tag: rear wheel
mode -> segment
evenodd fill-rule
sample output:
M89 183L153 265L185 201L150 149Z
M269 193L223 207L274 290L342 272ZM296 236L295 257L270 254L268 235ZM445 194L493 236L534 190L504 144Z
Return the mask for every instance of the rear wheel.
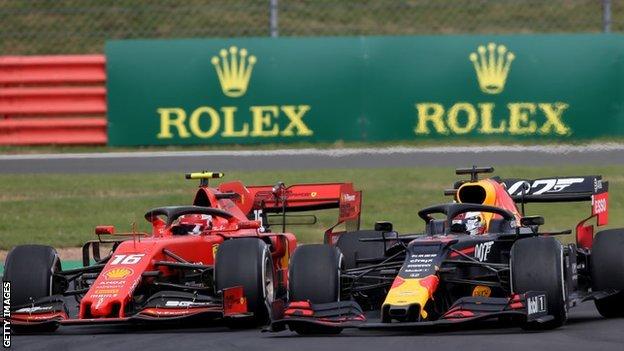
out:
M18 307L24 305L28 305L42 298L48 297L58 293L54 284L53 275L56 272L61 270L61 263L57 253L54 248L48 246L38 245L20 245L12 249L8 254L6 259L3 280L11 282L11 299L12 307ZM58 324L46 324L30 328L20 328L17 326L12 326L18 331L28 331L36 329L36 331L53 331L58 328Z
M529 322L525 325L525 329L552 329L563 325L567 318L566 295L564 283L563 260L563 248L557 240L551 237L538 237L534 238L522 239L514 243L511 252L511 260L510 264L511 270L512 291L519 294L531 291L542 291L546 293L547 313L555 318L545 323Z
M254 316L244 320L235 319L231 325L233 327L248 327L268 323L270 307L275 297L275 284L273 272L273 264L268 245L261 240L254 238L242 238L227 240L219 246L215 261L215 284L217 290L239 286L243 287L244 295L247 300L248 309Z
M342 259L342 255L337 248L329 245L319 244L301 246L296 249L291 259L289 269L289 301L309 301L316 304L336 302L340 300L340 270ZM341 332L341 328L318 326L307 326L302 326L292 327L291 329L299 334L305 335L312 334L336 334Z
M612 229L598 232L593 243L591 258L591 274L593 285L593 291L599 291L609 289L621 290L617 293L602 299L595 300L595 304L600 314L607 318L624 317L624 254L624 229Z

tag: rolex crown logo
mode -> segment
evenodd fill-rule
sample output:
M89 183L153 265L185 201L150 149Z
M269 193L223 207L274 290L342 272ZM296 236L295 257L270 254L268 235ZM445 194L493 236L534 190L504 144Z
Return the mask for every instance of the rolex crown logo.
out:
M239 97L245 94L248 86L253 67L257 60L254 55L248 55L246 48L239 49L232 45L228 50L221 49L218 56L213 56L211 62L214 66L218 76L223 93L229 97Z
M482 45L478 47L477 52L470 53L469 58L473 64L477 75L478 81L481 91L488 94L497 94L503 91L510 68L511 64L515 57L513 53L508 51L504 45L498 45L494 43L489 43L486 47Z

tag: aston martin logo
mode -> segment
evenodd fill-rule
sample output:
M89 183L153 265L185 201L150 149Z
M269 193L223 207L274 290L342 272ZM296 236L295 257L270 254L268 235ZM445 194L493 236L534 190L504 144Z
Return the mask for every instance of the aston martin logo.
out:
M515 55L511 52L503 45L498 45L494 43L489 43L487 47L482 45L477 48L477 52L470 53L469 58L473 64L476 72L479 85L482 92L489 94L497 94L503 91L510 68Z
M214 66L218 76L222 91L227 97L238 97L243 96L246 92L253 69L253 65L258 61L254 55L248 55L248 51L244 48L239 49L235 46L231 46L228 50L221 49L218 56L213 56L211 62Z
M111 269L104 273L104 275L107 279L114 280L123 279L133 274L134 273L132 269L128 268L113 268L115 269Z

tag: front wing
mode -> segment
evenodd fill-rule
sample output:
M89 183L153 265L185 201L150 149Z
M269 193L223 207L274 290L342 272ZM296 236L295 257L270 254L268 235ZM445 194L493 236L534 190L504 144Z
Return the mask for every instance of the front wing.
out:
M415 330L467 324L499 317L508 317L525 322L534 322L542 323L552 320L552 316L547 315L546 308L546 296L544 292L528 292L524 294L517 294L507 298L477 297L467 297L461 298L454 303L449 310L438 319L428 321L380 323L367 320L359 305L352 301L347 301L325 304L312 304L307 301L291 302L283 312L279 319L273 320L267 331L278 332L286 329L295 330L307 327L322 326L325 330L349 328L370 329L404 329Z
M223 289L223 299L215 299L208 297L203 298L192 294L185 296L178 293L172 295L160 294L154 298L150 298L138 311L128 316L107 318L70 318L67 308L63 299L55 296L39 300L29 306L19 306L12 311L9 320L11 324L26 329L30 326L34 329L54 325L77 325L100 324L167 322L195 319L206 319L239 318L253 315L247 312L247 303L241 287Z

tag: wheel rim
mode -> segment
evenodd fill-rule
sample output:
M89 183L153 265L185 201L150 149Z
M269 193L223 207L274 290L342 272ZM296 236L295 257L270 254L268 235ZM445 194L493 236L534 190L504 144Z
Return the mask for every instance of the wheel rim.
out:
M265 252L265 256L263 268L263 291L266 302L269 308L272 304L274 300L274 283L271 259Z

